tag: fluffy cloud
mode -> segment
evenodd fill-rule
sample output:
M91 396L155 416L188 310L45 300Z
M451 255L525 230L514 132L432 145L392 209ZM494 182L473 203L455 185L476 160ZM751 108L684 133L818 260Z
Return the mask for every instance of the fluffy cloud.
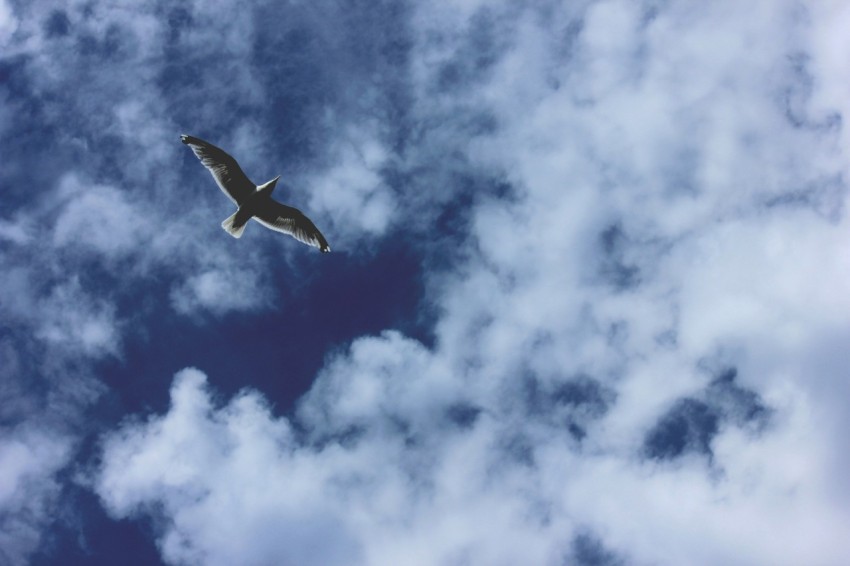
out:
M334 152L335 165L326 171L322 177L314 181L310 208L329 212L327 216L333 218L335 231L346 241L357 237L362 234L372 236L384 233L395 216L395 197L383 181L380 174L387 162L386 152L381 143L373 137L353 135L336 145Z
M198 312L209 312L220 315L232 311L251 310L270 305L266 292L258 282L259 276L254 272L220 269L215 269L191 277L180 287L173 290L171 294L172 304L177 312L187 314Z
M311 456L294 454L294 434L287 422L273 419L259 394L246 391L220 411L213 406L205 387L205 375L191 368L177 374L172 391L172 411L165 418L151 420L140 427L128 426L107 441L106 450L108 456L97 488L111 513L125 515L143 510L151 501L160 501L169 526L159 545L165 559L177 563L231 564L235 562L297 564L316 561L326 564L357 564L360 548L347 531L346 521L341 518L346 503L323 495L324 483L317 480ZM263 492L245 500L243 489L245 485L264 486ZM228 509L217 526L210 528L209 515L221 512L224 506Z
M57 192L60 209L53 228L53 242L59 248L72 245L91 249L106 256L126 254L131 248L135 248L137 240L150 237L145 231L148 214L143 214L130 204L122 193L113 187L92 186L71 176L61 179Z
M823 488L821 471L829 450L807 408L790 398L774 400L784 421L765 436L756 436L721 417L722 431L711 440L714 462L713 472L698 458L678 458L673 466L641 461L604 444L604 434L579 440L567 422L584 418L592 425L607 408L578 380L548 401L549 409L516 415L517 407L483 408L462 394L446 395L438 368L421 366L430 361L422 347L395 334L355 342L348 357L327 372L301 408L302 423L309 429L309 442L303 443L287 420L273 417L259 394L245 391L224 406L217 408L200 372L186 369L175 377L170 412L142 423L130 423L108 438L97 489L111 513L121 518L150 512L167 526L159 545L169 563L299 562L390 564L403 560L416 564L463 562L511 565L519 560L557 564L570 555L626 556L635 563L797 563L810 559L829 564L846 550L846 508Z

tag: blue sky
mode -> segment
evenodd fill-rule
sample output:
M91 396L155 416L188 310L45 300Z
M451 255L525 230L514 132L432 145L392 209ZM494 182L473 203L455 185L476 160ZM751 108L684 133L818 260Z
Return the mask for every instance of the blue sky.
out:
M850 553L850 492L847 487L850 380L850 222L847 218L850 9L844 2L730 1L413 2L140 2L0 0L0 431L0 564L284 564L445 565L844 564ZM274 196L308 213L334 250L328 255L252 223L238 241L219 228L233 207L179 138L185 132L229 150L256 183L282 175Z

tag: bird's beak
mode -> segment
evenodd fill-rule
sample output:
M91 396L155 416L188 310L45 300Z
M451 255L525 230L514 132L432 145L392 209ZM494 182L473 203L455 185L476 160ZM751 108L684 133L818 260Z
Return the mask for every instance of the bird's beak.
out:
M257 191L266 195L270 195L274 189L280 177L279 175L273 179L267 182L262 185L257 187Z

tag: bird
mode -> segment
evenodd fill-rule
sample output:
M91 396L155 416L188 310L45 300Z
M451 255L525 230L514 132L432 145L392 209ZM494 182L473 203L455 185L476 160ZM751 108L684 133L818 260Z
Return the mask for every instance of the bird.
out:
M261 185L254 184L244 173L235 159L225 151L208 142L193 136L181 134L181 141L191 149L201 162L210 172L220 188L238 207L237 211L222 222L221 227L234 238L241 238L248 221L252 218L267 228L290 235L301 242L318 248L323 253L331 252L328 242L312 221L298 209L283 204L270 197L279 179L280 175Z

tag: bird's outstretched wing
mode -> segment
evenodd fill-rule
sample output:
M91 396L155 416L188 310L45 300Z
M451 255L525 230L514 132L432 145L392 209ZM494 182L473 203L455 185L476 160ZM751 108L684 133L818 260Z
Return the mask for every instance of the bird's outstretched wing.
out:
M184 134L180 136L182 142L190 147L205 167L209 170L224 193L230 197L239 206L255 191L256 187L243 172L235 159L223 150L201 139Z
M263 225L273 230L291 235L298 240L304 243L318 248L323 252L331 252L327 241L312 221L308 218L298 209L284 205L274 200L269 200L267 205L255 213L254 218Z

